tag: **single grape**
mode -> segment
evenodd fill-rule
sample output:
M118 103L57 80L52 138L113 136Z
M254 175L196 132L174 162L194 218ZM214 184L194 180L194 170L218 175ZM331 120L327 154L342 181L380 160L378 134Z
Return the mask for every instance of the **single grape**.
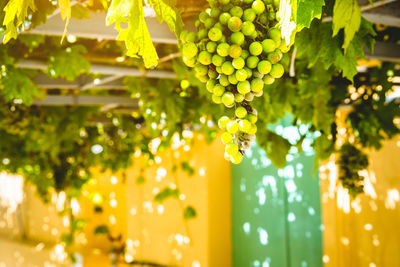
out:
M250 92L245 95L245 100L249 102L253 101L254 97L254 94Z
M243 159L243 155L239 152L235 153L235 154L231 156L231 162L234 164L239 164L241 163Z
M242 52L240 56L241 57L244 59L247 59L249 55L249 54L248 50L242 50Z
M204 11L202 11L199 15L199 20L203 23L205 22L208 17L209 19L209 15Z
M219 74L217 74L219 73L211 69L209 69L208 72L208 77L212 79L217 78Z
M214 53L216 51L217 43L213 42L209 42L206 44L206 48L207 52L212 53Z
M279 29L277 28L270 28L268 31L268 35L273 41L274 39L274 41L276 45L276 47L279 47L281 44L281 33Z
M242 24L242 22L240 18L236 17L231 17L228 22L228 27L232 32L236 32L240 31Z
M243 58L241 57L236 57L238 58L234 58L232 61L232 64L234 68L240 70L238 69L242 69L245 65L245 62Z
M258 118L255 114L249 114L247 117L248 120L253 124L255 124L257 122Z
M186 36L186 42L195 42L196 40L196 33L192 32L188 32L188 34Z
M208 35L209 39L216 42L220 40L222 37L222 31L219 29L214 27L209 30Z
M222 97L221 99L223 104L226 106L232 106L230 105L234 104L234 97L233 93L229 92L225 92Z
M242 48L238 45L234 44L235 45L231 45L229 51L229 56L233 58L237 58L240 57L240 56L242 52Z
M184 63L189 67L194 67L196 63L196 58L194 57L185 57L184 55L183 59Z
M263 50L261 43L257 42L252 42L249 47L249 51L251 55L257 56L261 54Z
M220 74L219 81L220 85L224 86L225 87L229 85L230 85L230 83L227 75L222 74L221 76Z
M256 16L256 11L255 13L254 9L250 8L244 11L243 18L246 22L247 21L253 22L255 20Z
M283 76L284 72L284 68L281 64L277 63L277 64L272 65L271 72L270 70L270 75L275 78L281 78Z
M242 32L245 36L249 36L253 34L255 30L255 26L252 22L248 21L244 21L246 22L243 22L241 30Z
M265 7L264 3L260 0L254 0L252 4L252 8L255 12L255 13L259 15L260 14L261 14L265 11Z
M206 29L200 29L197 34L198 39L201 40L207 37L208 34Z
M237 144L232 142L227 144L226 144L225 148L225 152L229 154L230 155L235 155L239 150L239 148Z
M180 41L182 42L186 42L186 37L189 32L188 30L185 30L181 31L181 32L179 36Z
M212 57L212 64L214 64L216 66L221 66L225 60L224 57L222 57L216 54L215 53Z
M195 72L200 75L207 75L208 71L208 67L203 65L199 63L197 63L194 67Z
M189 43L185 43L182 48L182 53L184 56L189 58L194 57L196 56L198 52L198 48L197 47L194 43L190 42Z
M240 94L244 95L251 91L250 86L250 85L249 81L245 80L246 81L240 81L237 86L237 89Z
M231 120L230 118L226 116L222 116L218 121L218 124L219 128L225 130L228 122L232 121Z
M271 70L271 64L270 62L266 60L263 60L258 63L257 68L258 72L262 74L268 74Z
M259 62L259 58L256 56L249 56L246 61L246 66L252 69L256 68Z
M219 0L219 2L221 5L225 5L229 4L230 0Z
M224 152L224 156L225 160L230 161L231 161L231 157L228 153Z
M230 14L233 16L231 17L236 17L240 18L243 14L243 12L242 8L238 6L235 6L230 9Z
M257 126L254 124L253 123L250 129L249 129L247 133L251 135L252 135L256 134L257 130Z
M272 84L273 82L274 84L275 78L270 75L265 75L263 78L264 83L268 85Z
M231 17L231 15L229 13L226 12L222 13L219 17L219 21L222 25L226 25Z
M217 96L222 96L225 91L225 89L222 85L218 84L214 86L213 90L213 94Z
M254 31L249 37L254 40L255 39L258 37L258 32L256 31Z
M250 68L246 67L244 67L244 71L245 69L247 73L247 79L251 78L253 74L253 72Z
M230 84L237 84L238 82L237 78L236 77L236 73L235 73L233 74L232 74L228 76L228 81L229 79Z
M230 37L230 41L234 44L241 46L243 45L245 41L245 37L244 37L243 33L238 31L239 32L234 32Z
M218 17L220 13L220 9L216 8L211 8L210 15L212 18L218 18Z
M186 90L188 87L189 89L190 83L188 80L182 80L180 83L181 88L184 90Z
M264 83L262 79L256 78L251 81L251 91L255 93L257 93L263 90L264 86Z
M276 44L274 40L270 39L266 39L262 41L263 52L265 53L269 53L274 51L276 48Z
M277 63L281 60L282 56L282 53L278 50L273 52L272 52L268 54L267 59L273 64Z
M204 25L206 29L209 29L214 26L215 22L216 21L212 18L210 17L205 20Z
M213 93L213 89L216 84L217 80L216 82L216 79L209 79L206 84L206 89L211 93Z
M215 68L217 72L217 73L222 74L222 70L221 66L216 66Z
M235 114L238 118L242 119L247 115L247 111L244 107L240 106L241 107L237 107L235 110ZM239 124L240 126L240 123Z
M221 139L224 144L227 144L233 141L233 137L232 134L228 133L229 132L225 132L221 135Z
M212 101L217 104L219 104L223 101L221 101L221 96L217 96L213 94L212 97Z
M231 121L229 122L228 122L226 127L228 132L232 134L235 134L239 129L239 124L235 121Z
M240 131L247 133L251 129L252 125L247 119L241 119L239 123L239 127Z
M263 95L264 91L262 90L258 92L253 92L253 93L255 97L259 97Z
M254 70L253 73L255 78L259 78L262 79L264 75L264 74L261 73L256 70Z
M217 47L217 54L221 56L222 57L228 56L229 54L230 45L227 43L220 43Z
M222 65L221 68L222 66L222 72L226 75L231 75L235 70L232 64L233 63L229 61L225 61Z
M198 56L198 60L201 64L206 65L207 65L211 64L211 60L212 58L211 54L206 51L201 51Z
M248 78L248 74L246 70L244 69L239 69L241 70L237 70L235 73L235 76L238 82L239 81L241 82L244 81Z

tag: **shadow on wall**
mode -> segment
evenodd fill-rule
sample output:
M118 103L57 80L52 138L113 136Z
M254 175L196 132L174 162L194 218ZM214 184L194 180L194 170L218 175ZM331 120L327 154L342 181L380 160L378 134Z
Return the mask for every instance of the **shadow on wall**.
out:
M233 266L241 267L245 266L264 267L275 266L284 267L288 266L315 267L322 266L322 254L320 198L318 174L314 171L314 152L311 147L313 136L307 136L303 143L302 152L298 153L297 148L293 147L287 157L287 165L281 169L276 168L267 157L264 150L255 145L246 153L246 157L242 164L232 167L233 179L233 217L232 221L233 233ZM294 145L300 137L300 133L306 132L307 127L303 126L299 128L291 126L282 126L291 124L286 121L275 127L276 132L286 138Z

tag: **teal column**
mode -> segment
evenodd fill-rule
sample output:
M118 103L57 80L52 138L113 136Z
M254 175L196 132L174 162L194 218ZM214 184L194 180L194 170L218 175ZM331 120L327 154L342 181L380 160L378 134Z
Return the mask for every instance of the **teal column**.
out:
M255 145L246 153L246 157L240 165L232 165L232 192L233 266L238 267L322 267L322 247L320 197L318 173L313 172L314 166L314 152L310 146L313 138L309 137L304 140L302 153L298 153L297 149L293 147L287 158L287 165L281 169L276 168L266 156L265 151ZM286 127L281 124L276 126L275 130L294 144L299 137L298 129L290 125Z

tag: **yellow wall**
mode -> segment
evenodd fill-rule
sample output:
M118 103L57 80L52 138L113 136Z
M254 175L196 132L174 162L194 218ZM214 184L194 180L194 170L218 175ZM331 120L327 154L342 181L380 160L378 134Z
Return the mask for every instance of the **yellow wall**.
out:
M337 174L337 170L332 161L321 166L321 193L323 220L324 227L323 236L324 256L323 261L327 267L347 266L362 267L385 267L400 266L400 230L399 226L400 218L400 199L399 195L400 185L400 137L385 143L381 151L369 151L370 167L367 174L365 189L366 193L352 200L341 187L335 189Z

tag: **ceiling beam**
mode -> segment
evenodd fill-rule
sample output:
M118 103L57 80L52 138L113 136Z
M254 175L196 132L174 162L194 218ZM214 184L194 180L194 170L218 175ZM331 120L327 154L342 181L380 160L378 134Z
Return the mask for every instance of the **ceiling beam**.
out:
M365 18L373 23L380 24L393 27L400 27L400 1L392 1L392 2L376 7L370 9L362 12L362 14Z
M78 96L72 95L48 95L45 99L35 100L33 105L50 106L61 106L70 105L91 106L95 106L112 105L130 107L138 109L138 101L129 97L107 96L88 96L76 95Z
M393 43L380 42L376 42L375 46L374 47L374 52L372 55L368 49L365 49L365 55L367 59L372 59L390 62L400 62L400 45Z
M90 73L95 73L105 75L111 75L130 76L137 77L156 78L171 79L175 79L176 75L174 72L161 70L154 70L142 71L136 68L121 66L101 64L91 64ZM17 66L21 68L34 69L47 70L48 66L46 62L37 60L25 59L18 62Z

